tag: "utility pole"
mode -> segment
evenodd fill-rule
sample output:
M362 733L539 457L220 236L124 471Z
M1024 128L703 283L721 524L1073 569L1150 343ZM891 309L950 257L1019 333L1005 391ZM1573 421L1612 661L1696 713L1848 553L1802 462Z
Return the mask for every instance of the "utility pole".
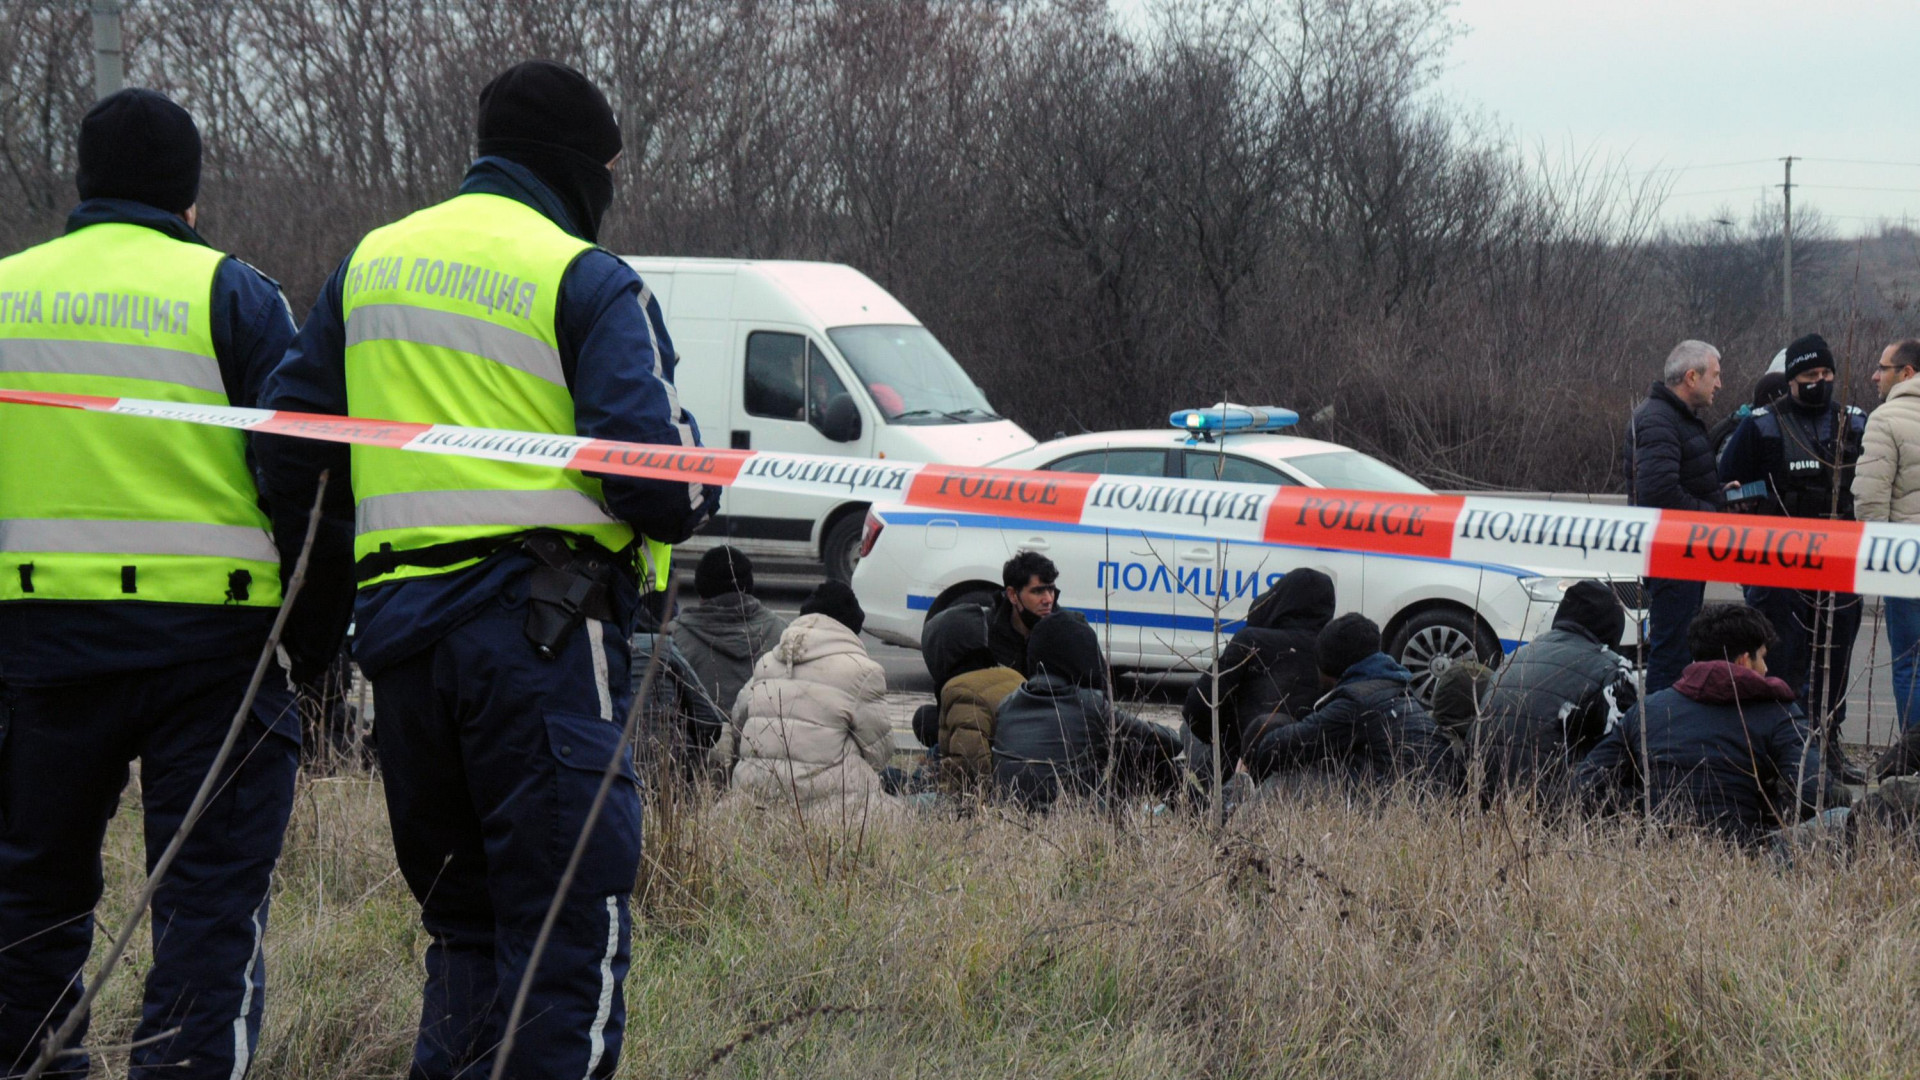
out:
M91 0L94 52L95 93L96 99L118 92L124 85L123 43L121 19L122 0Z
M1783 186L1784 200L1783 304L1783 311L1786 327L1785 339L1791 340L1794 336L1794 313L1792 297L1792 238L1791 192L1794 185L1791 181L1791 169L1795 156L1784 157L1785 174Z

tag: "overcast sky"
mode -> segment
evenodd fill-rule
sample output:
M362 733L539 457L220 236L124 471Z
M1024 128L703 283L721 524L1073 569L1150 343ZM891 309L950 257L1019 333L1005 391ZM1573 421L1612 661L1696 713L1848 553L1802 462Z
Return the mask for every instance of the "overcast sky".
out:
M1920 0L1459 0L1453 14L1466 31L1453 47L1438 89L1456 104L1485 110L1523 147L1595 155L1636 171L1674 169L1667 217L1709 216L1724 205L1743 217L1763 191L1782 182L1780 156L1805 157L1794 165L1795 203L1819 206L1843 235L1872 229L1877 219L1909 216L1920 226Z

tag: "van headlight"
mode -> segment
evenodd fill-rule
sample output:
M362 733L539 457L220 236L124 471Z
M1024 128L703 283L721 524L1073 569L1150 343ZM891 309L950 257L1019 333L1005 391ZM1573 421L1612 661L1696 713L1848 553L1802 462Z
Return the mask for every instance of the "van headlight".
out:
M1582 579L1536 577L1519 578L1519 583L1532 600L1559 605L1566 591Z

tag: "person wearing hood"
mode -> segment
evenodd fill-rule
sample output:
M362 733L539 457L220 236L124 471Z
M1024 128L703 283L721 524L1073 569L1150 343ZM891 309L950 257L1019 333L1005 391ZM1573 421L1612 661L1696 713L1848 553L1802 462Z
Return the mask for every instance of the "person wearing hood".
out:
M174 837L253 679L304 536L309 500L291 508L302 528L275 541L249 461L259 439L239 431L17 404L0 406L0 671L0 1074L26 1070L78 1001L94 935L93 911L102 894L102 843L136 758L149 870ZM260 387L295 332L278 284L211 246L197 230L203 143L192 115L154 90L128 88L94 102L77 128L77 203L60 236L0 259L0 388L110 397L127 394L196 406L256 406ZM137 1026L122 1031L128 1076L241 1076L259 1038L266 984L261 949L272 877L294 801L301 723L279 667L267 672L209 804L153 898L154 945ZM332 662L345 621L302 594L281 637L297 680L311 684ZM88 1074L83 1024L50 1075Z
M702 692L724 711L730 711L751 675L755 661L773 647L787 626L787 621L753 596L754 576L752 560L735 548L723 545L706 551L697 566L694 584L700 603L682 608L669 626L673 641L695 672Z
M1490 799L1504 790L1531 791L1549 806L1561 803L1576 766L1637 700L1633 665L1618 651L1626 624L1621 605L1611 589L1595 581L1579 581L1569 588L1560 602L1550 630L1518 649L1498 671L1484 701L1476 758L1484 776L1483 798Z
M1174 763L1180 748L1172 733L1115 708L1104 691L1106 666L1095 632L1078 613L1064 612L1039 620L1029 636L1029 678L999 706L991 741L994 790L1002 797L1029 811L1047 811L1063 796L1125 798L1148 794L1165 798L1178 788L1179 776Z
M1020 671L1000 663L991 647L991 609L959 604L928 620L922 635L922 655L935 688L936 702L931 708L931 732L920 732L921 716L916 715L916 729L923 743L935 749L939 790L952 795L976 792L992 775L992 742L998 706L1025 681Z
M1603 812L1641 806L1650 801L1656 816L1697 826L1745 845L1756 844L1772 831L1813 815L1822 806L1844 803L1844 792L1827 787L1827 774L1790 685L1768 674L1773 627L1761 613L1742 604L1723 604L1706 607L1689 628L1689 646L1694 659L1673 687L1647 697L1604 737L1578 768L1575 787L1588 809Z
M1317 636L1335 615L1336 594L1333 580L1322 571L1298 567L1289 572L1251 604L1243 628L1236 631L1213 665L1192 685L1183 704L1183 719L1196 741L1219 752L1221 777L1231 777L1239 762L1244 735L1271 721L1283 723L1307 715L1320 694ZM1211 783L1211 761L1189 762L1203 786ZM1222 738L1213 737L1216 703Z
M1733 433L1738 427L1754 410L1771 406L1787 392L1788 379L1782 371L1767 371L1756 381L1751 402L1742 404L1715 424L1708 434L1716 461Z
M850 587L828 580L814 590L773 648L756 662L752 678L739 694L730 724L708 757L717 769L731 770L731 788L722 801L732 805L748 804L807 817L824 814L820 821L857 828L871 814L892 809L895 801L884 792L879 770L886 768L893 753L892 725L886 709L886 675L858 637L865 615Z
M1819 334L1808 334L1789 345L1784 368L1790 391L1770 407L1755 410L1733 433L1720 459L1720 476L1731 483L1766 482L1763 512L1791 517L1847 521L1854 520L1852 485L1868 419L1862 409L1835 401L1836 363L1828 344ZM1821 724L1829 743L1824 760L1846 782L1861 783L1865 775L1841 752L1837 739L1845 717L1851 653L1864 610L1858 594L1746 585L1744 598L1772 622L1779 646L1770 654L1769 669L1788 684Z
M547 909L610 760L633 772L618 739L629 700L629 641L639 600L638 557L644 546L682 542L713 512L717 486L289 438L261 438L257 458L269 503L290 530L303 524L322 474L329 473L327 517L354 531L352 559L315 551L316 589L354 582L355 656L377 701L376 737L398 862L428 930L427 983L410 1075L423 1078L486 1075ZM326 282L294 343L266 381L261 407L693 448L701 443L673 385L677 359L657 301L628 264L597 244L623 139L613 107L587 77L558 63L530 60L502 71L478 95L477 155L453 197L368 233ZM516 1075L607 1076L616 1071L623 1037L633 891L641 852L641 795L632 782L612 788L563 903L517 1037Z
M1318 661L1323 684L1331 687L1309 714L1293 723L1270 721L1248 734L1244 760L1257 782L1284 772L1304 770L1329 772L1356 786L1389 785L1411 781L1444 791L1458 791L1462 774L1453 750L1411 689L1412 674L1382 651L1379 626L1363 616L1353 612L1330 621L1317 637Z
M1873 377L1884 403L1871 413L1864 430L1862 455L1852 485L1857 519L1865 522L1920 523L1920 380L1914 377L1920 370L1920 339L1906 339L1884 347ZM1920 723L1913 706L1920 697L1920 599L1890 596L1883 599L1887 631L1892 654L1894 700L1902 732L1913 732Z
M646 688L648 696L641 706L641 719L635 739L634 758L643 784L691 783L702 770L705 756L728 724L728 714L708 692L701 677L663 626L672 622L666 609L667 594L655 592L643 595L630 641L630 687L636 697ZM651 688L645 684L649 667L655 668Z

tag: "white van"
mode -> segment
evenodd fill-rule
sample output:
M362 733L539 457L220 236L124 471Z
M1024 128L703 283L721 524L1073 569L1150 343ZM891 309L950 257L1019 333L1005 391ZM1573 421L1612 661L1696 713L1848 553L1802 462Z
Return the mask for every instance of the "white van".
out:
M862 273L846 265L785 261L631 257L627 259L659 302L680 360L675 379L684 407L696 417L705 445L968 465L986 463L1034 445L1032 436L998 414L946 349L901 303ZM759 561L822 563L831 578L848 581L859 552L867 505L827 497L726 490L716 517L679 551L691 556L721 543L731 543Z

